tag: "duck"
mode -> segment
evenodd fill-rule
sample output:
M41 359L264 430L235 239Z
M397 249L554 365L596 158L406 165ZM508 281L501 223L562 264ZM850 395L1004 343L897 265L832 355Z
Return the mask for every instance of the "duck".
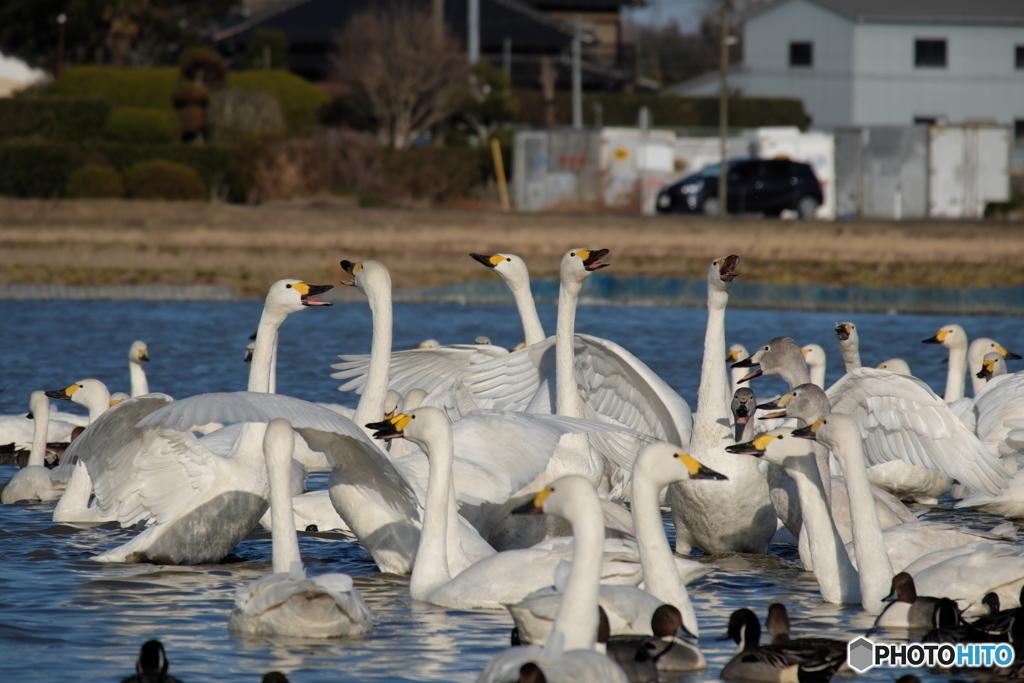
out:
M690 635L700 635L695 612L685 586L686 581L669 545L662 522L659 501L661 491L674 482L702 479L724 481L725 477L685 454L681 447L665 442L655 442L644 447L636 459L631 484L632 511L645 587L643 591L629 586L602 586L599 599L602 608L609 617L612 634L653 634L646 631L657 609L666 604L681 612L680 622ZM552 615L556 612L561 596L558 592L544 589L530 595L520 603L508 606L522 641L532 643L543 641L549 632ZM696 666L700 665L700 658L695 655L690 660ZM708 572L704 565L697 565L702 574Z
M726 482L680 482L670 486L668 495L675 527L675 552L686 556L694 546L709 554L730 552L767 553L769 544L777 529L777 517L772 507L769 488L757 462L751 459L737 458L724 448L733 441L729 425L731 413L726 394L726 370L722 351L725 347L725 311L733 281L737 276L738 254L712 259L707 268L708 314L698 394L698 406L689 443L683 442L689 455L728 478Z
M848 643L847 641L821 637L806 637L792 638L790 634L790 622L786 606L781 603L773 603L769 607L766 623L766 628L772 645L784 646L791 650L805 650L813 652L831 649L835 657L842 657L847 653Z
M979 616L987 610L982 600L987 593L995 592L1003 603L1011 605L1019 600L1021 590L1024 585L1024 549L1014 544L985 540L970 544L946 549L921 556L904 570L913 576L918 593L929 595L937 595L955 600L965 617Z
M855 419L864 441L864 451L871 466L900 459L915 467L930 469L969 485L976 490L994 494L1006 487L1007 472L998 459L991 455L976 436L925 383L916 378L873 368L861 367L847 373L826 391L833 412L847 414ZM780 375L792 388L811 381L797 343L787 337L777 337L765 344L750 357L735 364L741 367L758 367L743 379L748 380L766 374Z
M576 539L564 596L550 636L545 644L514 647L499 654L491 660L477 679L477 683L518 682L524 666L531 662L544 677L533 680L577 680L598 683L625 683L628 679L622 669L608 657L596 651L599 622L598 592L601 575L601 563L595 560L599 557L603 529L600 523L601 509L596 491L588 480L578 475L567 475L552 482L520 509L523 514L556 514L564 517L573 527Z
M681 612L672 605L663 604L656 609L651 618L651 635L637 635L633 634L611 635L606 641L606 654L625 669L630 661L652 661L657 672L699 671L707 668L707 661L699 648L697 636L687 631L683 624Z
M348 575L336 573L307 577L301 559L291 504L290 478L291 458L295 440L292 426L286 419L271 420L265 430L263 445L269 482L272 514L272 574L240 589L228 625L230 632L238 634L314 638L361 638L369 636L373 629L373 615Z
M1020 606L1024 604L1024 587L1023 585L1018 598L1018 606L1006 609L1000 610L1001 601L998 593L992 592L986 593L981 602L989 609L989 613L977 617L972 623L973 627L992 633L1009 633L1014 620L1024 615L1020 611Z
M181 683L180 679L168 673L169 665L163 645L159 640L152 639L145 642L141 647L135 666L136 674L123 679L121 683Z
M48 428L50 404L44 391L33 391L30 397L29 408L35 423L34 435L27 465L15 472L0 494L0 504L12 504L19 501L39 501L46 502L58 500L64 492L67 483L56 481L51 475L51 470L45 466L45 461L47 444L46 439Z
M787 645L760 645L761 627L756 615L749 609L743 608L733 612L729 620L727 636L739 645L739 652L726 664L721 673L723 679L733 681L757 681L772 683L785 681L814 680L827 681L846 662L846 649L838 653L834 648L824 647L817 650L809 648L791 648Z

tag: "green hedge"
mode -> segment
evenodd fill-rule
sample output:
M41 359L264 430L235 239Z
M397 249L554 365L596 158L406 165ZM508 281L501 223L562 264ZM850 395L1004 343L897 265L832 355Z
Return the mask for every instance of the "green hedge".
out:
M121 68L106 66L78 66L68 70L46 90L55 94L74 97L93 97L105 99L115 107L135 107L165 109L172 109L172 98L180 78L178 67L138 68Z
M67 184L67 196L74 198L120 198L125 196L125 189L120 173L111 166L92 164L87 164L71 174Z
M207 189L197 173L191 168L182 164L160 159L154 159L136 164L125 171L125 187L130 197L144 199L199 201L207 200Z
M79 140L100 137L111 110L110 104L103 99L82 98L21 97L19 98L0 98L0 140L21 137L37 136L45 139L62 140Z
M637 126L640 107L647 106L650 110L655 127L714 127L718 125L718 97L681 97L670 95L632 95L620 93L585 94L583 105L584 124L590 125L593 120L594 104L601 104L603 123L607 126ZM729 101L729 127L792 126L807 128L809 120L801 100L788 98L756 98L732 97ZM544 104L540 91L521 89L516 91L523 121L539 127L544 126ZM556 119L559 125L571 125L572 108L571 93L558 91L555 98Z
M281 106L285 121L291 134L299 134L308 133L319 125L318 110L331 99L321 90L307 81L286 71L280 70L253 70L229 73L228 87L267 91L276 97Z
M163 144L177 142L179 138L177 118L175 112L152 108L123 107L112 110L104 130L104 138L118 142L144 144Z
M207 187L232 187L236 184L230 166L235 147L209 144L201 146L175 144L163 145L139 145L98 141L78 144L65 144L33 140L17 140L0 144L0 196L37 197L64 197L68 180L75 171L88 164L110 165L123 174L130 166L157 158L180 163L194 169Z

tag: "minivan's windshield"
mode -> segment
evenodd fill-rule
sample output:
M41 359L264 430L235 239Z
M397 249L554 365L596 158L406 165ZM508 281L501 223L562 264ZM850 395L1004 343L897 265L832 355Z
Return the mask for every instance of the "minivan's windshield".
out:
M702 169L693 176L703 178L716 177L719 175L719 170L720 164L712 164ZM742 162L743 160L738 159L728 160L728 167L731 168Z

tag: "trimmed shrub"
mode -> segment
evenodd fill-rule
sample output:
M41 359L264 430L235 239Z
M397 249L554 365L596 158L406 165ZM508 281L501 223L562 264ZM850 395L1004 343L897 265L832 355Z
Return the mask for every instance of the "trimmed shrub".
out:
M145 108L124 107L114 109L108 119L104 133L104 138L118 142L148 144L160 144L173 142L178 139L177 123L174 114L165 110Z
M190 47L183 52L179 61L179 66L182 79L196 83L210 89L221 88L226 82L228 71L227 65L223 57L215 51L205 47Z
M89 164L71 174L67 184L67 196L75 198L119 198L124 196L125 191L121 176L112 166Z
M102 98L115 107L137 107L167 109L172 108L172 97L178 85L180 74L176 67L142 68L121 68L105 66L78 66L67 70L62 76L45 90L54 94L72 97Z
M72 167L72 146L58 143L36 140L15 140L0 145L0 195L4 196L49 198L62 196Z
M213 93L207 113L207 118L212 141L234 143L255 136L284 133L285 127L283 115L278 101L269 92L236 88L229 88Z
M22 97L18 98L0 98L0 140L19 137L38 136L46 139L74 141L98 137L102 134L111 109L109 103L100 99L90 98Z
M304 79L282 70L254 70L250 71L233 72L229 75L228 82L229 87L266 91L274 95L281 107L285 122L291 134L301 134L310 132L318 126L318 110L329 101L329 97L321 90Z
M129 197L145 199L184 200L201 201L207 199L207 190L198 174L192 169L182 164L159 159L137 163L125 172L125 184Z
M475 149L460 148L411 148L402 150L380 149L377 155L377 168L389 185L392 192L399 196L406 196L435 202L466 197L481 182L480 161L478 153Z

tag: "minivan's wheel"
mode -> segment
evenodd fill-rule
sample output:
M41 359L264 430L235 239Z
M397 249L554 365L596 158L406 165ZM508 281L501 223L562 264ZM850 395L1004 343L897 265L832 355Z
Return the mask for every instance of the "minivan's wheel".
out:
M719 202L717 197L710 197L705 200L701 206L702 214L709 216L719 216Z
M796 209L801 219L808 219L814 217L820 205L817 200L809 196L805 196L798 201Z

